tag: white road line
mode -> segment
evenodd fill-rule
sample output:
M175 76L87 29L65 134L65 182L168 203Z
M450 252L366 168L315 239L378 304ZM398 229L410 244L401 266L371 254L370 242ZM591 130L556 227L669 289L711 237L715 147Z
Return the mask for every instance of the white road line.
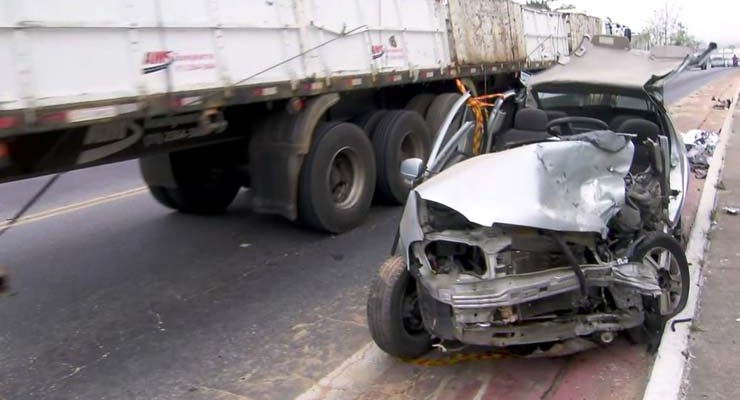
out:
M711 213L715 206L717 190L716 186L719 181L724 162L727 144L730 138L734 133L732 127L735 105L734 103L725 120L720 137L720 141L710 162L710 167L705 182L694 224L691 231L686 253L691 272L691 287L687 304L684 310L673 319L693 319L696 313L696 309L701 289L704 253L708 243L707 234L711 228ZM671 321L667 322L655 362L645 390L643 400L672 400L681 398L681 388L684 374L686 370L690 324L684 323L675 325L675 332L670 329Z
M51 209L32 214L27 215L17 220L13 226L15 227L31 223L77 211L91 207L126 198L141 194L147 192L147 187L139 187L123 191L108 195L102 196L56 208ZM0 222L0 229L4 229L10 224L10 220Z
M367 388L397 361L378 348L374 342L370 342L346 360L337 368L295 399L296 400L335 400L356 398L362 394L363 390Z

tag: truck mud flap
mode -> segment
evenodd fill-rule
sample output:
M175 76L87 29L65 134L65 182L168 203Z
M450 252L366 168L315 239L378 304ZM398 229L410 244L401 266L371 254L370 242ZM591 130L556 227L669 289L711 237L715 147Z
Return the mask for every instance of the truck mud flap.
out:
M297 200L298 196L298 182L304 159L309 150L314 131L325 112L339 101L339 94L328 94L308 99L302 111L292 114L285 110L280 110L264 118L251 140L249 148L250 167L252 171L253 210L259 213L280 215L292 221L296 220L298 216Z

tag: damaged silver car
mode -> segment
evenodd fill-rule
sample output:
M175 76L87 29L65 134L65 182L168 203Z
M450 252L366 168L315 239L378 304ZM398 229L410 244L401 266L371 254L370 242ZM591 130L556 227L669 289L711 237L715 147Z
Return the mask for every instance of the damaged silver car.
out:
M571 58L529 79L526 101L514 91L500 94L483 120L470 118L476 103L469 94L462 97L447 117L426 166L418 158L403 161L402 173L417 184L409 195L399 227L397 249L402 255L387 259L370 289L367 312L371 336L382 350L399 357L418 357L430 349L432 341L503 347L544 348L549 344L582 337L609 343L620 331L639 343L660 333L664 321L684 309L689 292L689 270L681 239L681 213L688 182L688 165L685 149L663 106L662 84L690 64L689 50L678 48L655 48L651 54L631 50L625 38L599 36L584 42ZM452 121L465 121L451 129Z

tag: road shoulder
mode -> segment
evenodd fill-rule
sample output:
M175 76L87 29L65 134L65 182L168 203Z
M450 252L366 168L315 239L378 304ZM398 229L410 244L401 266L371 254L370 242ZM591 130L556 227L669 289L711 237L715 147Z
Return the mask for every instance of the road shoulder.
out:
M735 264L740 254L737 245L737 238L740 234L740 217L727 214L722 211L723 207L740 205L740 137L734 135L729 141L721 180L718 186L725 189L718 191L717 203L712 215L715 225L709 235L711 243L703 268L703 280L696 320L690 325L689 357L689 370L684 383L684 397L691 399L709 398L714 399L735 398L740 391L740 382L735 378L740 370L740 359L736 356L740 351L740 334L738 330L740 313L736 309L734 304L740 293L740 268ZM740 127L740 120L736 120L734 127L735 133Z
M684 310L668 322L662 338L661 343L644 395L645 400L657 400L676 399L680 397L682 378L686 372L688 353L688 339L694 325L690 323L695 317L698 299L700 294L704 264L705 251L708 241L708 235L710 231L719 180L725 156L726 147L733 134L733 116L735 108L734 104L725 120L722 130L721 140L710 163L710 167L689 239L689 243L686 252L691 272L691 289L687 306ZM736 90L733 95L728 97L737 98Z

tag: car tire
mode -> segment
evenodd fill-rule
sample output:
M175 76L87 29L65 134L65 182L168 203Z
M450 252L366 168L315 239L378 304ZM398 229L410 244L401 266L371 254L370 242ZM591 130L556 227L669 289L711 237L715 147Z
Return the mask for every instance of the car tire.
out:
M303 223L311 227L333 233L342 233L360 225L368 215L374 191L376 176L372 145L360 127L354 124L333 122L320 125L316 130L309 153L306 158L301 172L299 186L299 215Z
M398 256L387 259L380 269L379 274L371 284L367 304L367 314L369 329L374 342L385 352L393 356L403 358L417 358L428 352L431 348L431 337L424 327L419 307L415 280L408 271L403 257Z
M404 159L413 158L427 159L431 147L429 130L423 119L415 112L407 110L395 110L386 114L378 125L373 136L373 145L376 160L377 182L376 192L380 200L392 204L403 204L406 200L408 194L412 187L412 183L408 181L401 175L400 166Z
M686 257L684 250L680 242L670 235L662 233L652 233L645 238L635 249L629 260L637 262L642 262L655 267L657 270L659 259L662 255L671 255L669 261L673 260L675 263L671 262L668 270L662 269L658 270L659 276L659 282L664 290L667 290L667 294L671 296L669 306L669 310L661 315L667 320L671 318L683 310L687 302L690 288L690 274ZM681 287L671 286L671 282L678 281Z

